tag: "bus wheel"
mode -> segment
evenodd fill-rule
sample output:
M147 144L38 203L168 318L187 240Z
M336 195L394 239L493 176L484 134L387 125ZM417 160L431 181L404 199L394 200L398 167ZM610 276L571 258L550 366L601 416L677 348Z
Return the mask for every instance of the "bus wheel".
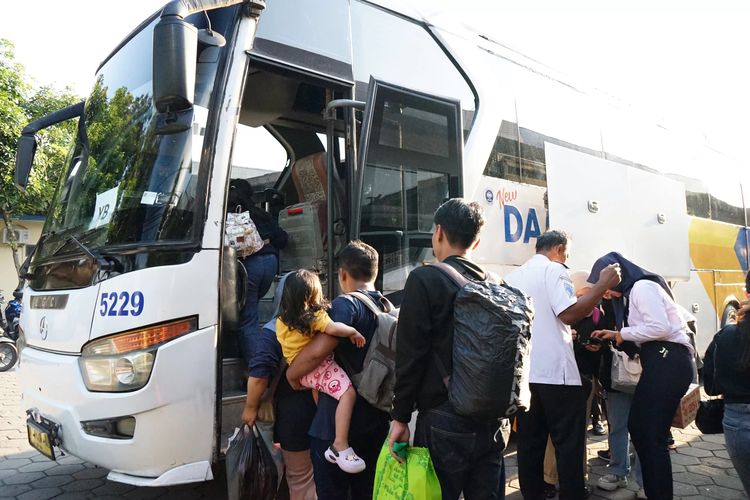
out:
M736 304L728 304L725 309L722 316L721 326L723 327L730 324L737 324L737 314L738 310Z

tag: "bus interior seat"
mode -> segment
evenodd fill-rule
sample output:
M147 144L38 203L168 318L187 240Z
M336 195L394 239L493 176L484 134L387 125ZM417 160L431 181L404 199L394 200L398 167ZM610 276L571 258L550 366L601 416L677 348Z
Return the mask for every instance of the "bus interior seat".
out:
M287 246L280 253L280 270L285 271L303 268L321 270L325 259L327 225L326 210L327 193L326 176L326 152L318 152L296 160L291 171L291 178L300 203L286 207L279 215L279 226L289 234Z
M299 159L295 161L291 174L292 180L299 197L300 202L309 202L326 201L327 197L326 170L326 156L325 152L318 152Z

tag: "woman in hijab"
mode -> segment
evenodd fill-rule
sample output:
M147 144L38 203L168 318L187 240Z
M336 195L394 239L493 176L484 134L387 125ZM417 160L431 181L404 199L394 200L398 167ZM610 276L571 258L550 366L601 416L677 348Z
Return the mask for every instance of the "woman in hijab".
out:
M620 265L622 280L611 292L617 330L598 330L591 335L602 339L613 340L619 345L626 341L635 342L640 348L642 374L634 394L628 424L628 428L635 448L641 462L646 497L650 500L673 499L673 487L671 461L667 445L672 420L681 399L687 391L693 376L693 351L688 334L688 327L673 299L671 291L663 278L636 265L618 253L612 252L598 259L591 270L590 280L596 281L602 269L610 264L616 263Z

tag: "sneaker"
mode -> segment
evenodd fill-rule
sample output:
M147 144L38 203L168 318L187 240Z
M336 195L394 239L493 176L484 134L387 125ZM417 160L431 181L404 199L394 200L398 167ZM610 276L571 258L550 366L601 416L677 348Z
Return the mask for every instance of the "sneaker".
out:
M546 498L555 498L557 495L557 490L556 485L545 482L544 490L544 494Z
M601 450L597 451L597 456L604 461L608 463L609 463L611 459L610 450L606 449L608 450Z
M590 497L592 493L592 490L590 486L589 485L585 485L584 487L584 491L583 498L586 499Z
M643 488L640 488L637 493L637 494L636 498L639 500L647 500L647 497Z
M363 471L366 467L364 460L357 456L353 449L350 447L341 451L337 451L330 445L323 455L329 462L337 464L341 470L348 473L355 474Z
M628 484L627 478L623 476L619 476L612 474L608 474L600 478L599 478L597 483L598 487L604 490L609 491L613 491L619 488L626 488Z
M606 434L606 430L603 425L602 422L597 422L593 425L592 430L593 435L602 436Z

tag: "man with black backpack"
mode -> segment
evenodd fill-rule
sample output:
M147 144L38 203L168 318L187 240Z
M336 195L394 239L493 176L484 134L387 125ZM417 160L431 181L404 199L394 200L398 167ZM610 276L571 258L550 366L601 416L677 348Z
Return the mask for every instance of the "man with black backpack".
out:
M510 352L521 359L528 336L531 313L522 294L501 284L490 282L488 274L468 258L469 251L477 246L484 219L479 204L452 198L438 208L434 216L435 228L432 237L432 245L435 256L440 263L449 266L450 270L434 265L420 267L412 271L406 281L397 331L396 378L392 412L393 421L389 442L392 454L394 442L407 442L410 436L409 425L413 410L418 409L414 445L428 448L441 486L443 500L457 500L463 491L465 499L504 499L505 480L503 454L510 428L506 415L518 408L515 389L511 390L513 376L509 377L508 390L496 406L495 396L503 391L473 391L496 381L489 377L475 380L475 387L467 386L465 364L458 370L458 359L469 350L478 355L478 362L491 370L498 364L465 344L457 345L459 325L465 341L492 342L492 338L481 337L488 332L496 332L491 318L477 316L476 328L463 328L462 323L472 321L466 314L458 314L459 301L473 296L469 301L481 302L511 295L517 306L519 325L526 321L526 331L513 340ZM477 398L490 397L487 406L495 408L486 413L482 412ZM502 365L515 372L515 361L511 358Z
M619 267L613 265L603 269L598 281L581 298L576 298L575 290L565 265L570 247L569 237L564 231L550 230L541 235L536 241L536 255L506 277L507 282L531 296L534 301L535 314L532 326L531 372L529 379L531 394L531 406L528 412L518 414L518 467L521 492L525 500L543 499L545 488L543 465L548 435L553 442L557 462L561 500L576 500L586 498L589 490L584 483L584 472L581 457L584 453L586 406L581 380L574 356L572 334L569 326L586 317L599 302L606 291L620 283Z

